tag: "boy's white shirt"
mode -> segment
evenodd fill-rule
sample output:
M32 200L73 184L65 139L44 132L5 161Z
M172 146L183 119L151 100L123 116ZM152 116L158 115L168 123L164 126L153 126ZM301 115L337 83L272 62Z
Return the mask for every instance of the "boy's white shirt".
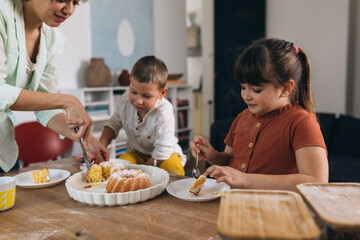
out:
M181 157L183 166L185 166L186 161L186 157L183 153L181 148L178 144L178 140L175 134L175 119L172 104L165 98L159 100L153 109L146 114L142 122L140 122L140 119L136 110L129 101L128 92L125 92L120 98L114 113L110 120L105 125L113 130L116 138L121 128L125 128L124 129L128 138L127 143L129 149L134 149L144 154L149 155L158 160L164 160L169 159L172 153L178 153Z

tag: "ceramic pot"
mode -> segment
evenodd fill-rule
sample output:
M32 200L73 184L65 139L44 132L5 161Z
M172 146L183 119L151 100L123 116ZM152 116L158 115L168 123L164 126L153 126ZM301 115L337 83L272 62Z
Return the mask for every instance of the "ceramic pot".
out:
M85 70L85 82L88 87L102 87L109 86L111 83L111 72L109 68L105 63L103 58L91 58L91 61L89 65Z
M120 85L123 86L129 86L130 84L130 75L128 71L126 70L122 70L121 74L119 76L118 80Z

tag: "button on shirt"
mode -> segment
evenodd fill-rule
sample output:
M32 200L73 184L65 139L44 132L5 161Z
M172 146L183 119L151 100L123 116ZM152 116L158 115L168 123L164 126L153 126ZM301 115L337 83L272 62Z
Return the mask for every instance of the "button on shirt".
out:
M240 113L233 123L225 140L225 144L233 148L233 154L228 165L241 171L251 173L274 174L285 174L298 173L295 155L295 150L308 146L318 146L326 149L325 143L318 123L315 116L298 105L292 105L290 104L278 110L264 115L257 115L253 114L247 109Z
M137 150L146 155L152 156L154 159L163 160L169 159L172 153L178 153L181 157L183 166L186 164L186 156L182 153L182 149L178 144L178 140L175 134L175 119L172 105L168 100L164 98L157 103L155 107L146 114L141 122L136 110L129 101L128 92L125 92L121 97L117 105L117 107L111 119L105 125L113 130L116 138L121 128L125 130L128 140L127 144L129 148Z

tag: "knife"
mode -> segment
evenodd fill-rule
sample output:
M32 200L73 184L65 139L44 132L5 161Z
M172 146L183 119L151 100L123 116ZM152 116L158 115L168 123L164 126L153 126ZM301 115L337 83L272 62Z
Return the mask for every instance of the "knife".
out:
M84 148L82 139L80 138L79 140L81 147L83 151L83 156L87 169L90 170L91 166L88 156ZM75 128L76 133L78 130L78 128Z

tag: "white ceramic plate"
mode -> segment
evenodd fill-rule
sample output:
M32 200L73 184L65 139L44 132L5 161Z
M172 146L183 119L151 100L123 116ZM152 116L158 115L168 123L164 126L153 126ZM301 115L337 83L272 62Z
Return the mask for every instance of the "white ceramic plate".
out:
M109 159L109 162L121 162L128 165L131 164L130 161L122 159ZM83 170L87 170L86 165L85 163L80 166L80 170L85 171Z
M186 179L178 180L171 183L166 188L167 192L175 197L186 201L199 202L208 201L213 200L219 198L224 191L230 190L230 188L227 184L223 183L216 183L216 180L207 178L198 196L194 195L194 194L189 192L189 190L193 184L195 180L194 178L188 178Z
M18 174L19 175L14 176L16 179L16 185L20 187L27 188L40 188L52 186L57 184L64 180L70 176L70 172L65 170L59 169L49 169L49 173L50 175L51 181L46 183L33 183L30 176L32 172L36 171L38 170L34 170Z
M169 181L169 174L164 170L156 167L144 165L129 165L129 169L138 169L149 174L151 179L151 187L146 189L121 193L107 193L105 192L107 181L105 181L98 185L94 185L89 188L83 188L90 183L86 183L87 171L82 171L75 174L70 177L66 181L65 185L67 190L70 197L77 201L88 204L92 205L105 206L111 206L133 204L139 202L145 201L154 197L161 194L165 189Z

